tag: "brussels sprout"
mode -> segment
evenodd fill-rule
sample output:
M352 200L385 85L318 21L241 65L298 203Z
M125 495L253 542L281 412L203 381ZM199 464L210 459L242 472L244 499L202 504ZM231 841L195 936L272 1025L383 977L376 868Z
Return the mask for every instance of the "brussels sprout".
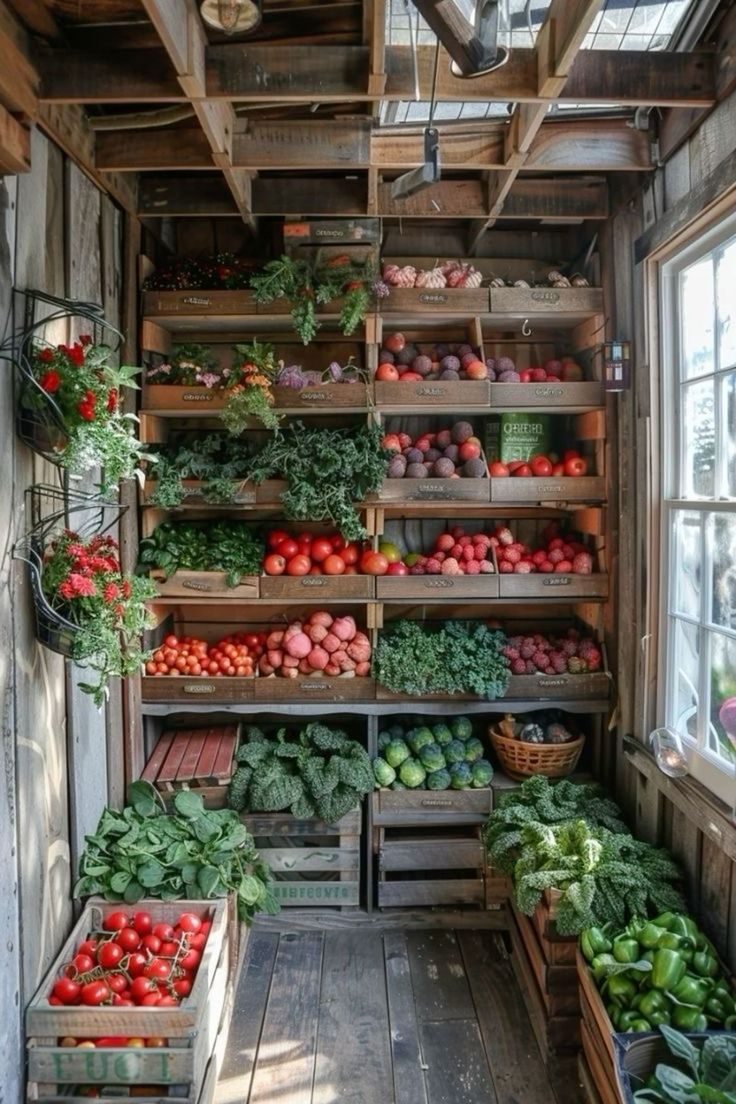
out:
M446 768L431 772L427 775L426 784L428 790L444 790L450 787L451 781L451 777L449 772Z
M372 760L373 771L376 783L380 787L388 787L396 780L396 772L382 757L377 757Z
M384 750L384 757L389 765L394 768L398 768L410 755L409 749L404 741L400 739L392 739Z
M471 737L465 744L465 761L471 763L483 757L484 751L483 745L479 739L475 737Z
M421 727L413 730L407 737L407 742L414 755L418 755L422 747L435 743L430 729L426 727Z
M494 771L492 765L487 760L480 758L473 763L471 768L472 776L472 786L475 788L485 788L490 785L494 775Z
M405 791L408 787L403 784L398 778L391 785L391 790L398 791Z
M472 785L473 777L471 765L467 763L462 762L454 764L450 769L451 785L452 789L463 789Z
M450 727L454 738L465 741L472 736L472 724L468 717L456 717L451 722Z
M394 737L392 735L389 731L385 730L380 732L378 736L377 743L378 751L382 753Z
M420 762L413 758L408 758L402 762L399 771L400 780L408 787L413 789L421 787L425 781L426 775L426 771Z
M445 758L440 747L435 742L421 746L418 758L427 771L431 772L443 769L446 765Z
M450 728L445 723L441 723L433 726L432 730L434 738L434 742L441 747L443 747L450 743L453 738Z
M443 750L446 761L448 765L455 763L463 762L465 758L465 747L464 743L454 738Z

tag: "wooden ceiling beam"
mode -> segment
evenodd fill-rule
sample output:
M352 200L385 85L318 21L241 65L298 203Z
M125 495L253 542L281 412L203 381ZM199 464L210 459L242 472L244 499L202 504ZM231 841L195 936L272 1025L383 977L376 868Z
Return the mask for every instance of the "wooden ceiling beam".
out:
M198 174L194 176L178 175L174 177L142 177L139 183L138 201L138 212L141 216L162 218L177 217L238 217L239 213L227 183L220 177L204 177Z
M368 168L371 158L371 123L369 119L354 119L347 121L336 120L325 121L265 122L249 121L245 131L236 133L233 143L233 161L240 166L252 169L315 169L332 167L341 168Z
M15 174L28 172L30 168L30 131L0 105L0 174Z
M473 26L464 15L454 0L413 0L414 5L430 28L435 34L461 72L468 76L476 72L483 55L483 46L476 34Z

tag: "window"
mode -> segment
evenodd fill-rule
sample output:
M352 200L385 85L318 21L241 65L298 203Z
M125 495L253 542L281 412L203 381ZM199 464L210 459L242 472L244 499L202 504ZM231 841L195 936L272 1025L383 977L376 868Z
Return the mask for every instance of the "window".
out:
M691 773L730 806L736 797L736 540L736 221L734 216L662 265L661 453L662 457L662 610L658 717L679 732L688 750ZM726 699L733 699L733 709L722 709Z

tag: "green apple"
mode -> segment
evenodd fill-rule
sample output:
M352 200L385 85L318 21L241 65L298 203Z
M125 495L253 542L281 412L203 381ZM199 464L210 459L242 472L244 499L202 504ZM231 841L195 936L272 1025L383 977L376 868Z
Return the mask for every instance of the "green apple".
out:
M412 552L408 554L404 557L404 563L409 567L410 567L417 563L422 558L421 554Z
M401 552L395 544L391 542L386 541L379 543L379 552L383 554L390 563L401 561Z

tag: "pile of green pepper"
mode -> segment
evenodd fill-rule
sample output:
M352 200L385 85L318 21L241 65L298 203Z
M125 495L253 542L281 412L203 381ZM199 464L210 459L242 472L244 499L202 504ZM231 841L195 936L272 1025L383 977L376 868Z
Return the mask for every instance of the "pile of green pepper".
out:
M614 935L609 932L610 926L589 928L581 933L580 947L604 999L609 1017L618 1032L651 1031L663 1023L687 1032L702 1032L712 1028L736 1029L736 994L723 973L714 947L690 916L667 912L651 920L634 919L624 930Z

